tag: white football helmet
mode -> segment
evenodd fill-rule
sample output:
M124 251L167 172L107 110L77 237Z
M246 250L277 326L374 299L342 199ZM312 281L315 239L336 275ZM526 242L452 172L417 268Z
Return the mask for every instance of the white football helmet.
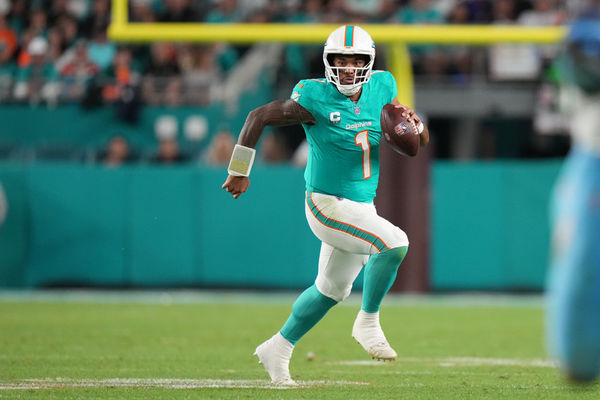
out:
M363 84L369 81L370 79L375 57L375 45L370 35L363 29L357 26L351 25L346 25L338 28L330 34L325 44L323 54L323 60L325 67L325 75L327 80L335 85L343 95L350 96L358 92ZM355 68L354 80L353 84L341 84L339 77L339 69L349 69L346 67L340 68L333 66L333 54L351 55L363 55L369 57L364 66L365 67Z

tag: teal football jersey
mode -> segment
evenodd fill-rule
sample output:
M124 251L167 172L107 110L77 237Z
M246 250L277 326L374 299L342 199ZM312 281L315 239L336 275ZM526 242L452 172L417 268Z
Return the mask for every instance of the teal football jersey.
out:
M371 78L362 88L360 99L355 103L338 91L334 84L330 83L325 79L309 79L300 81L295 87L291 97L312 114L317 122L313 125L303 124L309 146L309 154L305 172L306 190L345 198L359 202L372 202L377 188L379 177L379 146L381 138L380 115L384 105L392 102L397 96L396 82L392 74L386 71L373 71Z

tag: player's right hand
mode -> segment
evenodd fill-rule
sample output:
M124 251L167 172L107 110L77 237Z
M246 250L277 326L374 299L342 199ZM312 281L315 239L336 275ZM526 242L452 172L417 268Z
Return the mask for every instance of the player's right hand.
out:
M250 181L248 177L241 176L237 176L229 175L226 180L222 187L224 189L228 192L233 195L234 199L237 199L242 193L246 192L250 184Z
M414 110L409 107L408 107L396 102L392 102L395 108L401 109L402 111L402 116L406 118L409 122L413 120L414 120L417 126L422 122L421 120L415 112Z

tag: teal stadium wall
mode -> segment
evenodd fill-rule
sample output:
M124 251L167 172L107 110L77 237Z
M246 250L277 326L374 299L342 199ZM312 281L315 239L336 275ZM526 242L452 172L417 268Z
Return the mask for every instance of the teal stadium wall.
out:
M480 290L539 290L544 288L549 252L549 212L550 196L561 165L560 161L538 161L505 161L461 163L453 162L436 162L432 170L431 247L431 287L437 290L475 289Z
M203 286L297 287L309 284L315 275L318 244L304 221L302 172L288 168L257 168L252 186L253 194L234 201L221 187L225 174L223 170L186 166L169 168L146 166L111 169L73 165L37 164L25 167L0 165L0 177L8 197L10 211L4 227L0 231L0 285L12 287L38 287L62 285L121 286L130 287Z
M10 210L5 224L0 230L0 287L31 288L67 285L114 287L222 287L301 288L311 284L316 274L319 245L305 222L302 171L290 166L256 166L250 192L235 201L220 188L225 176L224 170L195 165L168 167L141 165L112 169L94 165L33 163L28 165L1 163L0 178L8 197ZM550 191L559 168L559 162L481 162L465 163L435 162L432 168L431 241L431 286L433 290L540 290L544 284L549 242L547 215Z

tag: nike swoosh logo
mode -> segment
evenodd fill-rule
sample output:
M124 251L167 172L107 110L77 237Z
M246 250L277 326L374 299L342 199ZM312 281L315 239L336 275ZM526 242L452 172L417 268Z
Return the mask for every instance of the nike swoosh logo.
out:
M300 84L298 85L300 89L301 88L305 85L303 84Z

